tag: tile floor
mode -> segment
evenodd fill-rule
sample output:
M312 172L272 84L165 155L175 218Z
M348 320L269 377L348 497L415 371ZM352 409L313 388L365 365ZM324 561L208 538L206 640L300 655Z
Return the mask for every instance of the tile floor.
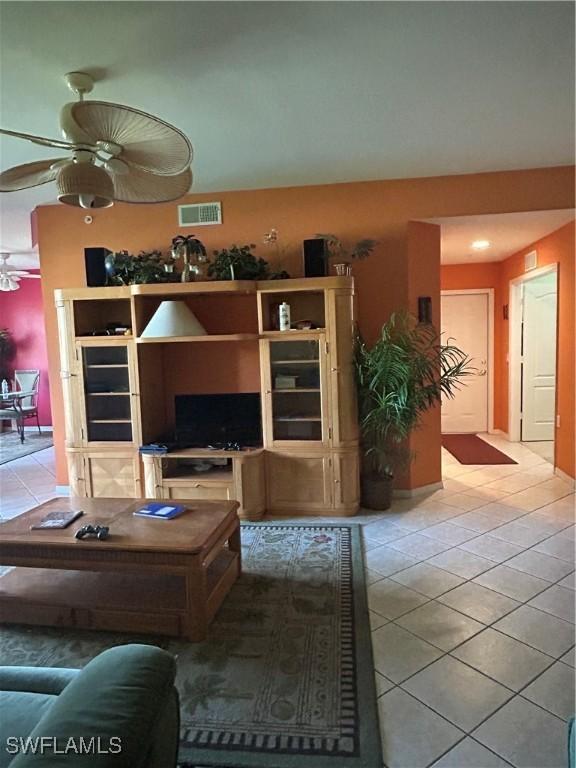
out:
M397 500L388 512L359 515L356 520L363 528L374 657L385 766L389 768L490 768L566 768L566 721L574 712L575 638L574 615L574 494L569 485L554 475L551 464L522 444L511 444L494 435L485 438L514 458L518 465L464 466L444 452L444 488L427 496ZM54 495L54 467L53 448L0 466L1 497L0 516L9 518Z

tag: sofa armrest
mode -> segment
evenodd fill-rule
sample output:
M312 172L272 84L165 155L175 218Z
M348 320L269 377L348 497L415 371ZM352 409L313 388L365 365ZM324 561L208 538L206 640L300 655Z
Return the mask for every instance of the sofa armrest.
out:
M68 684L79 674L79 670L73 669L55 668L2 666L0 670L0 691L15 691L54 695L59 695Z
M42 749L43 754L18 754L10 768L66 768L86 766L93 768L140 768L147 764L153 740L157 735L155 726L174 696L175 660L170 654L154 646L133 644L108 649L91 661L68 685L30 734L30 739L55 739L56 748ZM93 736L89 753L77 754L79 744L89 744ZM177 730L172 734L177 741ZM73 742L72 752L68 747Z

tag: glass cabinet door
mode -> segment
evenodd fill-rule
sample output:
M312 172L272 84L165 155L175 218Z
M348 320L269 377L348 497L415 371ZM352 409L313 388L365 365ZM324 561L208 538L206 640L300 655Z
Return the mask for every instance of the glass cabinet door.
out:
M321 442L323 438L322 389L323 384L321 346L319 339L313 340L269 341L269 362L270 368L272 437L273 441L312 441Z
M129 356L127 345L94 346L90 345L81 347L84 392L86 437L87 442L133 442Z

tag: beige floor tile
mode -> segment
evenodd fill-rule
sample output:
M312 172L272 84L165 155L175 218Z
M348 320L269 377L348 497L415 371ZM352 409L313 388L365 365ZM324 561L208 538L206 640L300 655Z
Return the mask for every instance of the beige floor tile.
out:
M574 647L567 652L567 653L560 657L560 661L574 668L576 666L575 659L575 653L576 649Z
M473 554L456 547L431 558L427 563L448 571L465 579L470 579L489 569L494 567L494 563L488 559Z
M494 518L487 515L483 515L479 509L459 516L452 519L451 523L479 533L486 533L498 527L502 524L500 520Z
M390 578L409 588L421 593L430 598L434 598L463 583L464 580L460 577L446 571L423 562L395 574Z
M446 655L403 683L401 687L458 727L468 732L490 715L508 699L513 695L511 691L456 659Z
M372 549L366 553L365 560L367 567L371 570L381 574L383 576L387 576L415 564L418 561L393 549L386 545Z
M414 533L389 543L390 547L407 555L417 560L424 560L450 548L451 545L435 540L417 533Z
M549 530L545 530L534 525L523 525L521 519L507 523L494 530L492 535L495 537L519 546L524 549L533 546L551 535L553 532Z
M474 579L474 583L476 583L505 595L521 602L525 602L544 590L549 586L549 582L516 570L505 565L498 565L493 569L478 576Z
M451 495L444 499L444 503L449 506L452 506L464 511L471 511L483 506L485 504L485 500L465 493Z
M379 698L381 696L389 690L393 688L395 684L390 680L378 672L375 672L376 691Z
M572 590L564 588L560 586L551 586L550 588L542 592L532 599L528 604L533 607L574 624L575 620L575 609L574 594Z
M431 768L509 768L510 764L471 738L467 737L431 766Z
M490 534L484 534L471 540L459 545L461 549L474 553L492 561L498 563L502 562L522 552L523 548L504 540L501 540ZM496 531L491 532L496 534Z
M384 764L390 768L426 768L431 762L444 753L464 736L463 732L432 711L401 689L396 688L380 697L378 704Z
M426 536L451 546L456 546L479 535L478 532L467 529L460 526L457 526L450 522L443 522L432 526L421 531L421 535Z
M566 665L558 662L548 669L526 688L522 692L522 696L566 721L575 714L575 673L572 668L567 674Z
M515 697L472 733L473 737L514 765L523 768L560 768L566 765L566 729L563 721L520 697Z
M375 668L378 672L398 684L440 657L442 653L440 650L393 623L390 623L372 633L372 642Z
M539 543L533 547L535 551L550 555L566 561L573 564L575 561L574 543L565 537L557 534Z
M371 631L374 631L384 625L388 623L389 620L371 610L369 612L369 619L370 623Z
M551 582L555 582L573 572L573 567L570 563L548 555L538 552L533 549L529 549L517 555L506 562L506 566Z
M575 642L575 636L574 625L529 606L522 606L509 614L495 624L493 628L527 644L555 658L565 654Z
M484 624L491 624L518 607L520 603L504 595L472 582L467 582L439 597L438 601Z
M374 584L369 586L367 591L368 597L368 603L370 610L390 620L395 619L427 602L428 598L421 594L387 578Z
M573 571L560 581L559 580L558 585L564 587L568 589L574 590L576 589L575 580L575 572Z
M449 651L483 629L484 625L436 601L432 601L398 619L396 623L430 643L445 651Z
M518 691L534 679L553 663L552 658L521 642L490 628L488 628L453 651L452 655L491 678L513 690Z

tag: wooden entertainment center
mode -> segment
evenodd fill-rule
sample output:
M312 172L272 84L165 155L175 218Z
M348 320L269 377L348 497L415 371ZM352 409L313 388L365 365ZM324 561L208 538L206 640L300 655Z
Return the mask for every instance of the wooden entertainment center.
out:
M255 282L250 281L206 282L56 290L55 295L58 319L70 492L79 497L106 497L186 499L237 499L240 517L259 520L265 513L280 515L314 514L336 516L355 515L359 506L359 466L358 433L353 373L354 285L351 277L329 277ZM162 455L139 454L140 445L156 442L174 428L174 397L180 394L261 393L263 448L232 451L202 449L178 449ZM145 338L140 335L163 300L184 301L207 331L206 335ZM277 331L277 307L284 301L290 305L293 322L308 321L310 329ZM220 466L199 473L190 467L192 460L221 459ZM131 329L127 335L96 335L111 322Z

